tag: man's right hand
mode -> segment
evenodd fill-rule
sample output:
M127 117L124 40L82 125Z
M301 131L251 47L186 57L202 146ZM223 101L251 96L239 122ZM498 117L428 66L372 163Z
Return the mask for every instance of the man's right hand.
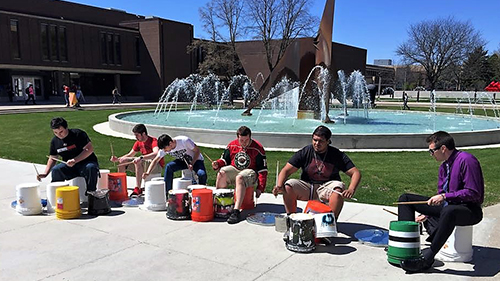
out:
M144 172L142 176L143 179L146 179L149 175L149 173L148 172Z
M47 175L48 174L38 174L37 176L37 180L40 181L41 181L41 179L45 178Z
M219 165L217 161L213 161L212 164L212 168L215 170L219 169Z
M277 186L275 186L272 191L273 195L276 196L280 193L282 193L283 189L283 187Z
M118 159L117 157L113 155L114 156L111 156L110 160L111 162L115 162L119 161L119 157Z

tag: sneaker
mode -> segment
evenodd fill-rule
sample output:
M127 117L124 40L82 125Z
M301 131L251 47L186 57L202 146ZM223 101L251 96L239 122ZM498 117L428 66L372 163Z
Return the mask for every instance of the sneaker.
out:
M142 195L143 193L142 189L138 187L135 187L133 191L130 196L131 197L138 197Z
M235 209L235 210L232 211L230 216L227 220L227 223L230 224L235 224L239 222L241 218L240 210Z

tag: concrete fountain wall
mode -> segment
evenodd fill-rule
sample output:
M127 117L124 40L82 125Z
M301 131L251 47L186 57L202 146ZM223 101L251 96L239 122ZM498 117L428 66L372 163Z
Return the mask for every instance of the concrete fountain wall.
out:
M387 149L427 149L425 139L429 134L419 134L337 134L332 136L332 145L341 149L378 149L382 150ZM153 136L158 136L165 133L171 136L184 135L191 138L201 145L205 146L224 147L232 140L236 138L236 131L166 126L154 125L147 125L148 133ZM252 132L252 137L262 143L265 148L269 150L295 150L311 143L311 134L276 132ZM460 147L486 145L496 144L500 143L500 129L492 130L452 132L456 145ZM132 135L132 128L138 123L121 120L119 117L135 113L133 112L111 114L108 119L110 129L117 132L125 134Z

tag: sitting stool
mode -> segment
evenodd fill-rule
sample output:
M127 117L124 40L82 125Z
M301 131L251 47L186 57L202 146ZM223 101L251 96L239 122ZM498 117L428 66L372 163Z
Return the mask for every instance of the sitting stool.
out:
M193 176L194 176L194 180L198 183L198 177L195 171L194 170L192 171L188 169L184 169L183 171L182 169L182 178L185 179L189 179L193 180Z
M84 177L76 177L68 181L68 185L71 186L77 186L79 191L80 204L81 203L88 202L88 198L86 194L85 194L87 189L86 182Z
M461 262L468 262L472 260L473 255L472 242L473 226L456 226L454 230L444 245L438 253L435 258L440 261Z

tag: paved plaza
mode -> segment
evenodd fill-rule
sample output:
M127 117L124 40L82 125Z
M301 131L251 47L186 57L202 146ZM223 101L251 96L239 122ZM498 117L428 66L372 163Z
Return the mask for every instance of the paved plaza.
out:
M373 228L388 229L390 221L397 218L382 208L397 211L394 206L379 206L353 202L346 202L338 223L339 236L333 239L334 245L320 246L312 253L306 254L295 253L286 249L281 235L274 227L249 224L246 220L232 226L218 219L210 222L176 221L166 219L166 212L152 212L130 207L114 208L109 215L96 217L85 214L78 219L61 220L52 215L22 216L9 206L16 198L15 185L35 181L35 171L31 163L0 159L0 211L2 215L0 219L0 280L240 280L411 280L479 280L485 279L500 280L500 204L484 208L484 220L473 229L473 243L474 257L471 263L453 263L436 261L435 266L429 273L405 274L403 270L388 263L385 248L368 246L357 241L354 237L356 231ZM264 194L257 200L257 208L251 212L284 212L281 196L275 197L270 194ZM49 177L40 184L41 197L45 199L45 186L51 181ZM428 247L423 236L422 248ZM305 202L300 202L298 207L305 208ZM38 170L43 170L44 166L37 163Z

